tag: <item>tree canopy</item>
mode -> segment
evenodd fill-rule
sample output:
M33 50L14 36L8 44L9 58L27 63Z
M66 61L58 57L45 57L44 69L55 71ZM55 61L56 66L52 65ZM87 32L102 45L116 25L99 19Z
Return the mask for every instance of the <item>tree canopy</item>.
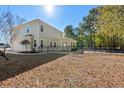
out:
M10 42L10 35L14 27L14 26L24 23L26 21L25 18L23 18L12 13L12 11L10 11L9 7L5 9L0 9L0 44L1 42L5 44L9 44Z
M76 35L74 35L79 43L83 43L84 47L92 49L109 49L124 49L124 6L122 5L108 5L110 6L104 5L106 6L101 6L94 8L90 10L87 16L83 17L83 18L79 24L78 28L77 26L76 29ZM70 30L66 29L67 30L69 31ZM68 34L66 33L65 33L66 35Z
M64 30L65 34L65 37L72 38L74 38L74 29L72 25L67 25L69 26L66 26Z

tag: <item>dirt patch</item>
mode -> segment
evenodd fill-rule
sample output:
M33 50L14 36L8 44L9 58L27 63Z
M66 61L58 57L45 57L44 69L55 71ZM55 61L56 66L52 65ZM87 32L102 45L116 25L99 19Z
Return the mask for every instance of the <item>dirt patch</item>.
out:
M15 55L9 54L7 55L10 60L8 61L7 61L2 57L0 57L0 81L2 81L15 76L21 73L23 73L27 71L35 68L41 65L45 64L54 60L65 55L60 54L47 54L31 55Z

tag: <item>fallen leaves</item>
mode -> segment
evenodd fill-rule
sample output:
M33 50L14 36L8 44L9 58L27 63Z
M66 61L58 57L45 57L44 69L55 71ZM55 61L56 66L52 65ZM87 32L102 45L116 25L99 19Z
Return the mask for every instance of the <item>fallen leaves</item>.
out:
M124 56L120 55L119 57L119 55L95 54L70 54L72 55L68 55L59 58L50 62L31 69L28 71L21 73L18 75L11 77L5 80L0 82L0 87L124 87ZM20 64L17 66L21 65L20 67L16 67L22 69L27 66L28 68L27 64L32 64L29 66L33 66L32 62L27 62L29 58L31 61L32 57L28 57L28 59L23 58L23 61L25 62L13 62L13 64L11 65ZM37 59L33 62L35 63L35 61L37 64L42 61L41 60ZM12 70L13 72L13 68L8 70ZM36 61L39 60L38 61L37 63ZM18 70L17 68L17 70L16 73Z

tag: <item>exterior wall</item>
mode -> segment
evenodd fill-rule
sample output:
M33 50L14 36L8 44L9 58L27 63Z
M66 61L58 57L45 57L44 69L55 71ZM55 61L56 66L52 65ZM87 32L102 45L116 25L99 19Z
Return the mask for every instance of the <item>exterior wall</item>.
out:
M39 36L40 40L43 40L44 42L44 46L50 46L50 42L54 43L55 41L59 47L61 44L60 45L60 40L56 40L58 39L54 40L52 38L56 37L57 38L58 37L59 38L63 36L63 33L59 31L51 26L41 21L39 21L39 27L41 27L42 24L43 28L43 32L39 31ZM39 29L40 29L41 28L39 28Z
M39 40L38 33L38 23L37 22L33 22L28 24L22 25L20 26L22 27L14 29L13 32L14 34L17 30L17 33L15 37L13 38L12 43L12 50L16 51L25 50L25 46L20 44L21 41L27 38L24 36L30 34L34 35L33 40L34 38L37 42ZM27 33L27 29L29 29L29 33ZM15 34L11 35L11 38L13 35ZM29 51L29 47L28 45L28 49Z
M17 51L21 51L25 50L25 46L20 44L21 41L25 39L28 39L28 41L31 37L32 39L31 45L34 46L34 40L36 40L37 45L36 47L32 47L35 48L37 51L41 45L41 40L43 40L43 45L46 46L50 46L50 43L51 41L53 46L55 41L57 46L62 46L62 42L67 42L67 43L70 47L71 43L71 42L75 42L76 41L63 37L64 33L51 26L40 20L35 20L30 22L29 22L20 26L17 26L13 31L13 35L11 37L15 34L16 34L14 38L12 40L12 50ZM30 37L26 37L25 35L29 35L30 34L34 36ZM42 24L43 28L43 32L40 31L41 27ZM28 46L28 50L31 50L31 46ZM27 29L29 29L29 33L27 33Z

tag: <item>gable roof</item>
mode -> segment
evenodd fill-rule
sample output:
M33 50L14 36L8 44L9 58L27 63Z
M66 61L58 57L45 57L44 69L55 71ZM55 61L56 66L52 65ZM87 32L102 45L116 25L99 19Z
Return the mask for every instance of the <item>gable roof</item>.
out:
M39 19L35 19L33 20L20 25L14 27L16 28L13 29L17 29L20 28L25 25L28 24L35 22L40 22L45 24L53 28L54 29L55 29L60 32L63 33L63 32L54 27L49 24L48 24L45 22Z

